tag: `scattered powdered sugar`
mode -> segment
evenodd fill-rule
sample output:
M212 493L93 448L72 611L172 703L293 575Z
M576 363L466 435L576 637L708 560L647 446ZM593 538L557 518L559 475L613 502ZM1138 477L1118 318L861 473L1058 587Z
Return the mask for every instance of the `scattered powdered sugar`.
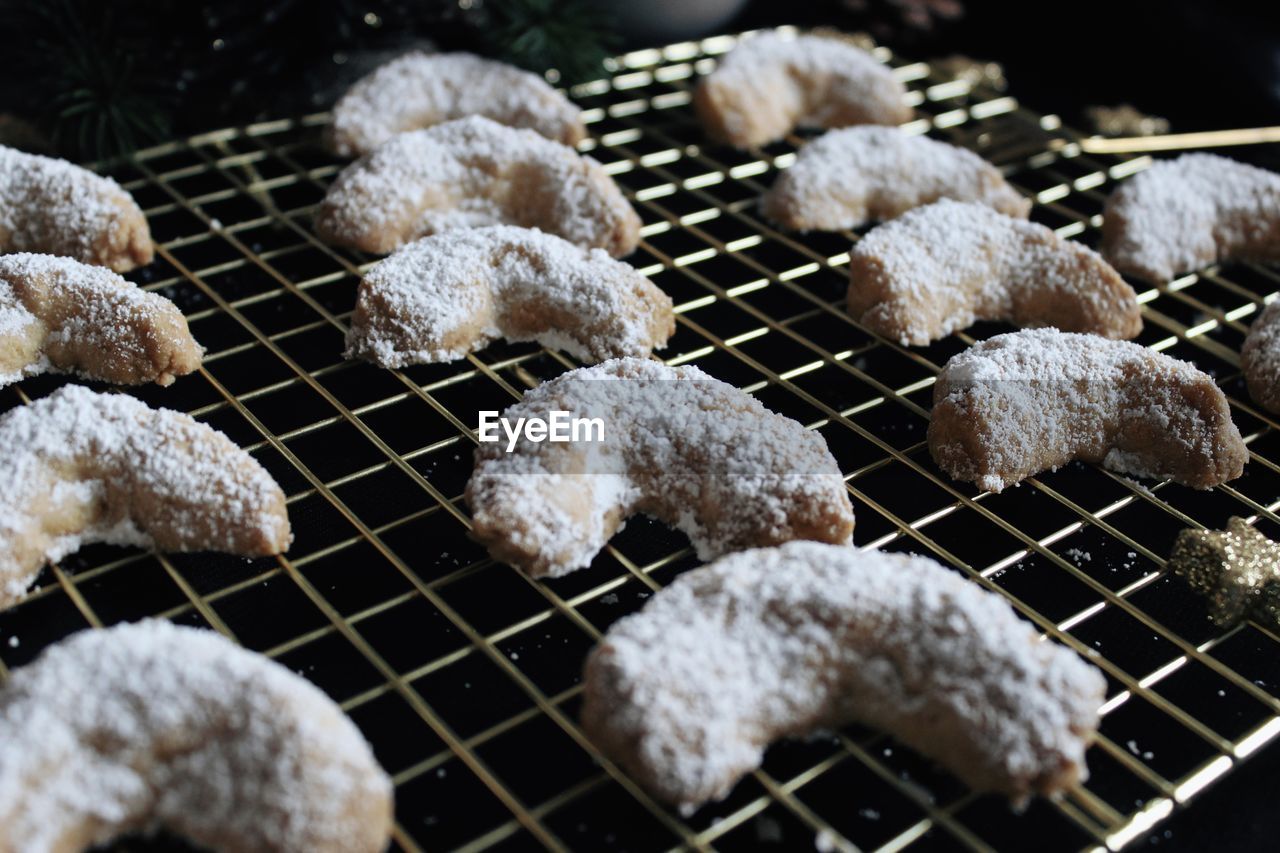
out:
M1004 215L980 204L944 199L910 211L868 233L850 252L849 312L872 330L905 344L924 345L981 320L1003 320L1025 326L1049 325L1117 337L1134 337L1142 327L1135 291L1096 253L1081 243L1065 240L1043 225Z
M670 367L655 361L626 358L572 371L533 389L502 414L510 422L560 411L603 420L604 441L563 443L520 441L509 454L505 442L480 443L466 497L473 514L474 534L495 557L538 575L558 576L588 565L626 518L635 513L651 514L685 532L704 561L731 550L804 538L848 544L853 526L853 513L841 474L821 435L767 409L750 396L692 366Z
M614 623L586 664L583 723L592 740L658 796L687 810L726 795L739 778L760 764L764 748L774 740L856 722L881 728L944 765L976 790L996 790L1018 801L1034 793L1053 793L1085 776L1084 750L1094 736L1106 685L1101 673L1064 648L1041 638L1004 600L926 558L797 541L777 548L740 552L683 575L634 614Z
M329 138L335 153L344 156L364 154L400 133L476 114L513 127L529 128L548 138L573 146L585 136L579 109L539 76L507 64L466 53L425 54L416 50L387 63L356 83L334 106Z
M166 298L147 292L108 269L57 256L21 253L0 256L0 344L0 386L50 370L74 372L87 377L119 382L157 381L168 385L176 374L187 373L197 368L203 351L191 336L180 310Z
M1231 418L1227 401L1212 379L1192 365L1129 342L1044 329L996 336L953 357L939 373L928 440L935 459L950 474L996 492L1037 472L1081 458L1136 477L1167 477L1203 489L1240 475L1248 452Z
M971 151L923 136L908 134L895 127L859 126L829 132L802 147L794 164L780 175L761 200L762 213L786 227L803 230L835 230L856 228L871 220L889 220L911 209L943 198L978 203L1008 215L1026 218L1032 204L1013 189L994 166Z
M638 238L639 218L598 162L530 130L509 128L478 115L399 135L344 170L329 189L317 215L317 230L325 239L369 251L389 251L415 238L455 228L510 224L541 228L582 246L603 248L617 256L629 254Z
M665 344L674 327L671 300L636 270L599 249L583 249L556 236L510 225L450 231L410 243L370 269L362 280L348 338L346 357L364 357L388 368L458 359L500 337L515 341L534 341L567 351L579 359L595 361L624 356L644 357Z
M130 239L127 231L146 228L142 213L129 195L114 181L64 160L29 154L0 145L0 252L44 252L73 257L86 262L101 263L118 268L133 266L117 264L117 253L128 253L129 247L114 244ZM145 253L149 261L149 232Z
M0 607L20 600L46 560L56 560L90 542L160 547L169 550L220 550L250 556L282 552L291 539L282 491L263 467L219 432L179 412L151 408L127 395L99 394L78 386L69 386L0 417Z
M1241 349L1241 364L1250 394L1259 404L1273 412L1280 411L1280 301L1275 301L1266 307L1251 327Z
M1108 199L1104 212L1103 253L1120 271L1154 283L1164 283L1180 273L1218 261L1235 258L1280 259L1280 175L1221 156L1195 153L1156 163L1123 183Z
M842 848L836 835L830 830L826 829L822 829L814 836L814 847L820 853L835 853Z
M77 634L45 650L35 662L16 671L0 693L0 846L10 850L63 849L59 842L86 830L95 845L121 834L166 827L202 845L221 849L381 851L390 829L391 784L358 730L322 691L269 659L239 648L215 633L151 620Z
M766 144L781 138L794 127L838 127L863 123L898 124L910 118L906 89L889 68L866 51L841 38L812 35L787 38L775 33L766 33L742 40L699 85L694 103L711 133L741 147Z

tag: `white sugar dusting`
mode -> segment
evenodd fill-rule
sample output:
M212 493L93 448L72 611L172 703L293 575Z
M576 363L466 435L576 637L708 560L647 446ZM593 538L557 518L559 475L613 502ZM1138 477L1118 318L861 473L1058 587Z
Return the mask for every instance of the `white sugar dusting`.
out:
M255 556L282 551L291 538L282 493L267 471L223 434L177 411L152 409L126 394L98 394L80 386L69 386L26 406L15 408L0 418L0 607L21 599L46 560L56 560L90 542L159 547L171 550L219 550Z
M779 139L794 127L837 127L861 123L896 124L909 120L911 112L906 103L906 90L889 68L866 51L842 39L808 34L790 40L772 32L744 39L700 85L694 101L701 116L713 132L738 146L759 145Z
M1250 393L1254 400L1272 412L1280 411L1280 301L1276 301L1266 307L1252 325L1241 349L1241 363Z
M904 344L923 345L982 320L1005 320L1021 325L1072 325L1071 331L1088 331L1113 337L1132 337L1142 328L1136 294L1099 255L1080 243L1064 240L1043 225L1004 215L980 204L944 199L913 210L869 232L851 251L849 312L876 331Z
M1177 275L1224 259L1280 259L1280 175L1221 156L1196 153L1158 162L1121 184L1108 199L1104 213L1103 253L1121 271L1154 283L1164 283Z
M1076 458L1096 462L1121 473L1150 478L1170 477L1201 489L1239 475L1248 453L1231 419L1227 401L1212 379L1192 365L1129 342L1043 329L996 336L953 357L944 367L935 386L934 416L930 426L930 449L952 476L977 482L982 488L998 491L1040 470L1054 469Z
M201 350L192 338L180 310L166 298L147 292L108 269L50 255L20 253L0 257L0 385L48 371L69 371L91 378L118 381L133 378L172 382L174 372L186 373L198 366ZM103 363L113 366L104 373Z
M334 152L345 157L366 153L399 133L477 114L507 125L531 129L550 139L573 145L586 135L580 119L580 110L538 76L507 64L465 53L428 54L415 51L389 62L356 83L335 105L330 133Z
M327 239L372 251L389 251L411 239L455 228L508 224L540 228L584 247L601 247L616 255L629 254L640 222L617 186L596 161L530 130L513 129L478 115L399 135L344 170L330 187L317 216L317 230Z
M113 244L122 238L121 233L146 225L141 212L128 194L114 181L64 160L29 154L0 145L0 252L42 252L73 257L86 262L114 264L114 253L124 249Z
M923 136L914 136L892 127L861 126L831 131L802 147L793 166L783 172L762 199L762 212L784 226L804 230L835 230L856 228L873 219L893 219L911 209L943 198L982 204L1007 215L1025 218L1032 205L1011 187L996 168L971 151Z
M0 696L0 845L9 850L63 849L59 842L86 830L95 846L121 834L165 827L200 844L221 849L377 851L386 843L392 787L358 730L323 692L269 659L240 648L215 633L151 620L77 634L45 650L36 661L14 672Z
M369 270L362 281L348 339L347 357L365 357L385 367L454 360L499 338L515 341L535 340L547 346L560 348L583 360L599 361L618 356L644 357L664 345L673 328L672 301L636 270L599 249L583 249L556 236L512 226L453 230L408 244Z
M723 798L741 776L758 766L768 743L856 722L881 728L947 767L975 789L998 791L1018 801L1033 793L1052 793L1086 775L1083 752L1095 733L1106 684L1100 672L1060 645L1045 641L1000 598L926 558L795 541L777 548L741 552L682 575L635 614L614 623L586 665L583 723L595 742L663 799L689 810L708 800Z
M767 409L753 398L691 366L672 367L642 359L617 359L567 373L534 389L502 414L513 423L518 417L546 417L557 409L604 420L604 443L535 443L523 441L509 454L502 443L481 443L476 450L476 467L466 491L477 535L495 557L519 566L533 574L558 576L588 565L628 515L646 512L687 533L701 559L710 559L730 550L803 538L848 543L854 518L840 470L819 434Z

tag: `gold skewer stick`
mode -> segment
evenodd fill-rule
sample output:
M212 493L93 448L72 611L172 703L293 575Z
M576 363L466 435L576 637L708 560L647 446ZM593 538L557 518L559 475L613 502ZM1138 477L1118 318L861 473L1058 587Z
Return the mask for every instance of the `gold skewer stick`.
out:
M1095 137L1076 140L1081 149L1087 153L1106 154L1176 150L1270 143L1280 142L1280 126L1197 132L1152 136L1107 138Z

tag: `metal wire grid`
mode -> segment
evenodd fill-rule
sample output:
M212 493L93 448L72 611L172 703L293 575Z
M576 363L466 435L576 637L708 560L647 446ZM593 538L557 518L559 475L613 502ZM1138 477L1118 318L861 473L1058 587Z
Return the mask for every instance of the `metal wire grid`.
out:
M620 56L613 78L575 89L595 138L586 146L622 184L645 222L642 247L630 260L675 298L680 321L666 360L697 364L822 433L842 466L858 515L858 545L930 553L1007 598L1048 635L1093 658L1110 680L1101 738L1088 755L1092 778L1059 802L1038 801L1020 816L990 797L980 797L882 734L855 728L809 742L779 744L727 800L686 818L659 805L595 752L576 725L580 662L604 628L696 562L682 537L653 522L634 520L589 570L543 584L493 562L466 535L465 485L478 409L502 408L527 388L576 365L532 345L495 345L463 362L387 372L339 357L360 270L373 259L324 247L310 232L310 212L339 166L314 144L324 114L218 132L144 151L113 171L145 208L158 244L158 261L134 278L179 303L208 353L202 370L167 389L132 389L149 403L187 410L250 449L285 487L297 539L288 556L249 562L218 555L160 555L93 546L49 568L27 602L0 615L0 663L6 673L73 629L154 615L211 627L298 670L328 691L359 724L397 784L396 846L408 850L452 848L730 849L774 841L833 849L995 848L1034 839L1042 848L1122 848L1280 733L1280 638L1254 623L1219 632L1207 623L1201 603L1163 569L1169 543L1184 525L1219 527L1231 513L1247 515L1272 535L1280 531L1280 454L1274 420L1252 407L1239 376L1237 350L1252 314L1280 285L1276 271L1247 264L1140 290L1146 327L1140 342L1194 361L1220 378L1253 455L1245 477L1207 493L1137 482L1077 464L995 497L951 481L934 466L923 443L932 382L939 365L974 339L961 334L924 349L905 349L863 331L841 310L848 247L858 234L785 235L757 217L753 202L802 139L746 153L707 144L688 107L691 82L735 42L727 36ZM919 116L911 128L975 148L1037 202L1032 217L1088 244L1096 241L1101 203L1114 182L1150 163L1084 156L1055 118L880 51L911 90ZM61 379L26 380L6 396L10 406L50 392Z

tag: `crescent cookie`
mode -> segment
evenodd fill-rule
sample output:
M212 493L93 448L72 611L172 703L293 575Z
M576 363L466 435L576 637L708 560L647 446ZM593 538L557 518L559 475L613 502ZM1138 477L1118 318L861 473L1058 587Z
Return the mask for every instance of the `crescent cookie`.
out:
M127 395L99 394L79 386L67 386L49 396L0 415L0 609L20 601L46 561L58 559L93 541L177 551L216 550L252 557L282 553L292 541L283 492L263 467L223 434L177 411L151 408Z
M1155 285L1166 282L1179 274L1203 267L1220 260L1280 260L1280 175L1217 155L1187 154L1172 160L1160 161L1121 184L1108 198L1104 211L1102 252L1119 271Z
M1251 327L1241 349L1241 366L1251 397L1260 405L1272 412L1280 412L1280 306L1280 302L1274 302L1267 306Z
M346 168L330 187L316 215L316 232L327 242L374 253L387 253L414 239L453 228L508 224L539 228L586 248L601 248L617 258L630 254L638 243L640 220L617 186L597 161L529 130L509 128L477 115L425 129L403 133Z
M515 67L467 53L427 54L416 50L385 64L355 83L336 103L328 133L329 148L338 156L357 156L367 153L400 133L474 115L480 115L508 126L531 129L548 138L573 147L587 136L577 107L538 76Z
M896 125L910 120L912 112L906 101L907 91L890 69L867 52L839 38L805 35L790 39L769 33L745 39L694 90L693 102L700 121L710 136L739 148L761 146L781 139L795 128L835 128L858 124Z
M556 236L512 225L449 231L408 244L371 268L361 281L347 341L346 358L363 357L385 367L456 360L500 337L512 341L537 341L545 346L562 349L582 360L599 361L622 356L648 357L655 348L662 348L675 329L672 300L636 270L599 249L583 249Z
M1066 648L1046 641L1002 599L927 558L795 541L777 548L743 551L682 575L634 614L616 622L588 658L584 678L583 727L595 743L657 797L690 812L703 803L725 797L740 778L760 765L764 749L774 740L808 736L854 723L878 727L938 762L975 790L999 792L1020 803L1033 794L1055 794L1088 776L1083 753L1095 737L1106 686L1102 674Z
M982 204L1006 215L1026 218L1032 203L1018 194L1005 180L998 169L971 151L923 136L908 135L896 127L862 126L831 131L801 148L793 165L782 172L761 200L761 213L782 227L803 231L815 230L830 231L857 228L872 220L891 220L912 209L945 198Z
M192 337L182 313L170 300L144 291L108 269L87 265L68 258L24 253L0 256L0 386L47 371L62 371L117 384L172 384L176 376L188 374L200 367L203 351Z
M702 561L733 550L805 539L848 544L855 520L843 478L822 437L788 418L769 411L751 396L690 366L670 367L654 361L626 358L568 372L529 391L501 415L510 429L538 420L553 424L554 413L602 423L599 437L586 426L575 441L500 438L486 441L482 427L475 468L464 495L472 511L473 537L486 546L493 557L537 576L557 577L587 566L631 514L651 515L686 533Z
M0 145L0 253L30 252L60 255L123 272L153 261L153 244L145 217L133 198L114 181L64 160L30 154Z
M905 345L925 345L981 320L1000 320L1020 326L1047 326L1116 338L1134 338L1143 328L1136 293L1098 254L1082 244L1062 238L1046 226L1003 215L981 204L943 200L909 211L897 219L873 229L850 252L850 282L847 298L848 312L866 328Z
M80 852L127 834L167 829L209 850L378 853L389 843L392 815L392 785L357 728L322 691L276 662L236 646L214 632L152 620L78 633L46 649L34 662L17 670L0 692L0 850Z
M1212 378L1192 365L1129 342L1045 329L995 336L950 359L937 378L928 441L935 462L951 476L997 492L1041 471L1054 470L1077 458L1132 476L1171 480L1204 490L1240 476L1249 453L1232 419L1227 400Z

